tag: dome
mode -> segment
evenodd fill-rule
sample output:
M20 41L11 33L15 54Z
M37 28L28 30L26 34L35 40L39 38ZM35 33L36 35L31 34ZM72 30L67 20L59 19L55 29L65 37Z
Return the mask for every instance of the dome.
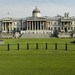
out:
M33 10L32 15L34 17L41 17L41 13L39 9L37 7Z
M40 10L36 7L33 11L32 13L41 13Z

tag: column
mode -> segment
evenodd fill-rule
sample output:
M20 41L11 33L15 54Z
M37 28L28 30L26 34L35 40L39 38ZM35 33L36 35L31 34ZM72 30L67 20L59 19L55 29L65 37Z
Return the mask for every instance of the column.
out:
M11 31L10 21L9 24L9 31Z
M40 31L41 29L41 20L40 22Z
M63 26L64 33L65 31L65 21L63 24L64 28Z
M28 30L31 30L31 21L28 21Z
M37 24L38 29L38 31L40 26L39 25L39 20L38 22L38 26Z
M27 22L27 31L28 29L28 20Z
M6 21L5 24L5 31L7 31L6 25Z
M43 31L44 29L44 21L43 23Z
M2 21L2 28L4 32L4 23Z
M11 31L12 29L12 22L11 24Z
M36 29L36 20L35 22L35 31Z
M32 22L32 31L33 29L33 20Z
M36 31L37 29L37 20L36 22Z
M14 21L12 24L12 31L14 28Z
M30 23L30 30L32 30L32 20Z
M37 30L39 30L39 22L37 20Z
M30 21L29 24L29 30L32 30L32 21Z

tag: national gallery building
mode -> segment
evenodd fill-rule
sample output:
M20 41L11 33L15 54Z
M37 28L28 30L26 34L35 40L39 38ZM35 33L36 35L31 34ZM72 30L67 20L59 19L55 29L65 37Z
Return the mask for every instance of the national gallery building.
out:
M65 13L64 16L58 15L53 17L43 16L45 17L41 16L41 11L36 7L32 12L32 16L30 17L28 17L20 19L16 19L7 17L7 18L0 19L0 30L2 30L2 32L9 32L7 31L12 32L15 28L17 30L18 29L22 32L20 33L29 34L34 33L34 34L38 33L45 34L47 33L50 34L54 32L56 30L60 33L69 33L73 31L75 31L75 17L71 17L70 18L69 13Z

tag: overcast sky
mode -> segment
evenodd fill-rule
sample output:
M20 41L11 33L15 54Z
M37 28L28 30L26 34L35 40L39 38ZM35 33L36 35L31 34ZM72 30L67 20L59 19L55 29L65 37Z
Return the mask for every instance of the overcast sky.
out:
M42 15L43 16L56 16L58 14L62 15L66 12L69 12L70 14L70 16L75 16L75 0L0 0L0 18L8 17L8 13L9 11L9 15L10 17L19 18L24 18L28 16L31 16L32 14L32 12L36 5L40 10Z

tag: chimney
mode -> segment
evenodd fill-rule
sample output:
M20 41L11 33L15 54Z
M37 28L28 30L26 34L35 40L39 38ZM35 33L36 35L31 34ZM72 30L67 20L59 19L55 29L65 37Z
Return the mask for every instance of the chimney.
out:
M69 17L69 13L66 13L65 12L64 17L68 18Z

